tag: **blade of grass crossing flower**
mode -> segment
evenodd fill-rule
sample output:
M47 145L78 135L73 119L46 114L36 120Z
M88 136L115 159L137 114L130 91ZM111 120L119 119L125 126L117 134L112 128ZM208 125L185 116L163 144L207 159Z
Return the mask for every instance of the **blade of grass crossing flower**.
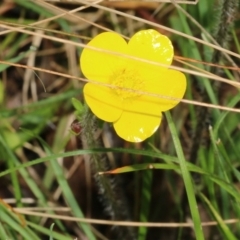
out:
M197 240L204 240L204 237L202 229L200 216L199 214L197 202L195 197L194 188L193 186L191 177L188 169L181 145L174 123L171 116L170 112L166 112L165 115L167 119L170 130L173 140L176 151L179 161L183 179L189 203L190 210L194 225L194 229L195 235Z
M237 240L237 239L230 230L228 226L226 225L221 217L216 210L212 205L210 201L201 193L199 195L203 201L204 202L205 202L215 219L218 223L219 224L219 228L220 228L224 236L224 239L233 240Z

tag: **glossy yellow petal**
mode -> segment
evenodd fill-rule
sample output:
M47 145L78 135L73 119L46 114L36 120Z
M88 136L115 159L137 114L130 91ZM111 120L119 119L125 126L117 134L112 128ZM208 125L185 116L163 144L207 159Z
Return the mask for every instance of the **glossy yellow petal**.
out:
M160 111L166 111L176 106L184 96L186 89L186 84L187 84L185 75L182 72L170 69L169 69L163 73L159 73L154 79L148 79L146 86L146 91L157 95L158 96L146 96L145 94L144 98L148 101L157 101L152 99L157 99L158 104L160 108Z
M168 110L172 108L178 104L183 97L186 89L186 79L184 74L178 71L169 69L164 72L160 72L156 74L155 78L148 78L145 82L145 86L144 91L147 94L141 94L141 96L137 98L133 99L125 99L123 106L124 111L129 111L135 113L141 113L145 115L154 116L159 116L161 112ZM174 98L180 99L178 100L172 98Z
M84 48L80 58L80 67L85 77L91 80L108 83L109 82L109 78L113 73L114 71L124 67L126 63L125 58L110 53L102 52L88 48ZM105 32L98 35L91 40L87 45L88 46L97 48L109 51L111 51L123 54L127 54L127 43L119 34L110 32Z
M83 93L84 91L84 96L87 103L87 104L95 115L99 118L105 121L110 122L114 122L118 120L122 113L122 101L110 88L90 83L88 83L84 86Z
M154 76L156 71L165 71L172 62L173 56L174 55L173 48L171 41L165 36L154 30L150 29L151 30L143 30L136 33L130 40L128 44L129 54L132 56L137 57L157 63L166 65L168 66L163 67L144 62L139 61L135 60L129 60L131 67L139 69L139 70L144 77L151 75Z
M142 96L137 99L133 100L124 100L123 105L123 111L125 111L133 113L140 114L151 117L155 117L159 118L160 115L161 117L161 107L157 98L153 97L148 97Z
M119 136L127 141L132 142L140 142L151 136L158 128L161 122L161 114L157 117L145 115L140 114L131 112L124 111L118 121L114 122L114 124L113 125L116 131Z

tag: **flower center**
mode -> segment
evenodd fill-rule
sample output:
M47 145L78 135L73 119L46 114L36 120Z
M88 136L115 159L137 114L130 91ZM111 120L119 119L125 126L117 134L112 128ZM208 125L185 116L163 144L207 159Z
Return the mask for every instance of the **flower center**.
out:
M140 77L137 71L137 70L130 69L124 68L125 69L120 69L114 72L110 78L110 82L113 86L113 91L123 99L131 98L140 96L142 91L144 90L144 82Z

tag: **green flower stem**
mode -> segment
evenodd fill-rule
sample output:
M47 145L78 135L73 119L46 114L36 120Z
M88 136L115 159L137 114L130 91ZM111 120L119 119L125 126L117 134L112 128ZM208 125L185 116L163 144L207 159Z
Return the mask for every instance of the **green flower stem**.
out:
M192 182L191 176L188 170L186 162L178 135L177 131L173 122L172 119L170 112L166 112L165 114L167 119L170 130L173 140L176 151L178 157L181 170L184 183L186 190L188 200L191 213L194 225L194 230L196 237L197 240L204 240L204 237L202 229L200 216L199 214L197 202L195 196L194 188Z

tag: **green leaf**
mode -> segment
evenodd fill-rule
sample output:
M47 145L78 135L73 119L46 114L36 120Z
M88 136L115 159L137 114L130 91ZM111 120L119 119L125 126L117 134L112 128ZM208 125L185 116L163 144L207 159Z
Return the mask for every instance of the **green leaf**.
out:
M78 99L74 98L70 99L72 100L72 103L75 109L76 109L78 113L82 113L83 111L83 105Z
M53 228L55 224L53 222L50 227L50 240L53 240Z

